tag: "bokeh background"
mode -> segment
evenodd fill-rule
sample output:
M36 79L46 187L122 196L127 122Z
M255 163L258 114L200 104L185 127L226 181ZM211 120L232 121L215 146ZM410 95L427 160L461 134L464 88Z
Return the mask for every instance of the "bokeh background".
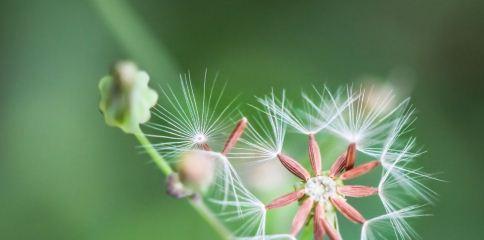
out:
M428 152L421 159L423 165L429 172L438 172L447 182L430 184L440 195L431 217L423 218L416 227L424 239L481 239L484 233L482 225L484 193L482 186L484 159L481 154L484 117L484 1L474 0L376 1L246 1L128 1L124 0L62 1L25 1L1 0L0 8L0 239L215 239L216 235L185 203L164 196L162 185L164 178L144 154L140 153L135 140L117 129L107 127L97 109L98 97L97 83L116 59L131 59L151 73L154 83L176 82L178 73L190 71L194 79L200 79L206 69L213 74L220 71L220 79L228 82L227 95L241 94L244 101L268 92L272 86L283 87L295 95L303 88L322 83L334 86L370 79L374 82L390 82L404 93L411 95L418 112L415 134Z

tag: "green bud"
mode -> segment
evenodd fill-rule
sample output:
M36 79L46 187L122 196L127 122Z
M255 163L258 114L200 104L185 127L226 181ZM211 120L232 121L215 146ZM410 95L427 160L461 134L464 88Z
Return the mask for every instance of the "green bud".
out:
M139 131L139 124L147 122L150 118L150 108L156 104L158 98L158 94L148 86L149 78L148 74L144 71L140 71L134 63L127 61L121 61L114 65L111 75L103 77L99 83L99 88L101 96L99 107L104 116L105 121L108 125L121 128L125 133L135 133Z

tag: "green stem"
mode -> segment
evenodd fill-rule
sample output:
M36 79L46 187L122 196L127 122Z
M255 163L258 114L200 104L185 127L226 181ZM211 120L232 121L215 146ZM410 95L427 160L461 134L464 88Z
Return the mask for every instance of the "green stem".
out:
M178 76L178 68L169 52L162 42L143 21L142 17L134 10L127 0L91 0L92 5L97 12L120 45L126 52L129 57L138 63L150 72L154 79L169 79L174 76Z
M206 222L210 224L213 229L217 232L222 239L227 240L231 239L231 234L229 230L218 220L211 210L207 207L203 201L197 198L189 198L189 203ZM164 175L168 176L174 172L168 163L153 147L149 140L140 129L138 133L134 134L138 140Z
M161 155L160 156L156 150L155 150L150 142L141 130L139 130L139 133L135 134L136 137L146 151L158 167L163 173L163 174L167 176L173 173L173 169L170 166L164 159Z

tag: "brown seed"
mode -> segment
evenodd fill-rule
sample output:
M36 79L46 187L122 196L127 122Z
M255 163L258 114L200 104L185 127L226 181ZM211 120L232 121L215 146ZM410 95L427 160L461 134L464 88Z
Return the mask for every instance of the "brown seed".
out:
M342 214L347 218L352 221L354 222L363 224L366 220L365 219L357 210L347 203L344 199L337 197L330 199L333 204L338 210Z
M321 172L321 156L319 147L314 135L315 134L309 134L308 150L309 154L310 163L314 173L319 176Z
M379 189L372 187L357 185L346 185L348 186L343 186L338 188L338 192L342 194L343 195L351 197L365 197L373 195L377 193Z
M380 165L380 162L376 160L363 164L348 171L347 171L340 176L340 179L343 180L353 179L365 174L366 174L372 170L376 167Z
M224 146L224 148L222 152L221 151L222 155L227 155L230 151L235 145L239 139L241 135L242 135L244 130L247 125L247 118L243 117L237 124L236 126L229 137Z
M331 240L341 240L341 236L340 235L332 225L326 220L324 214L321 218L321 223L325 231L330 239Z
M302 189L303 190L296 191L285 195L274 200L266 206L266 209L272 209L282 207L292 203L304 196L304 190Z
M317 203L316 202L315 211L314 209L313 229L314 239L317 240L323 240L323 238L325 234L324 228L322 224L321 219L323 216L323 211L321 204Z
M296 236L300 231L306 222L307 219L311 211L314 202L311 198L307 198L301 205L298 210L293 220L292 225L291 231L291 235Z
M346 166L346 170L348 170L352 169L356 160L356 145L355 143L351 143L348 147L347 152Z
M295 160L288 156L281 153L277 155L278 159L279 159L283 166L296 176L305 181L307 181L310 177L310 175L308 171L299 163Z
M333 164L330 169L329 177L333 178L336 176L345 168L346 164L346 152L342 153Z

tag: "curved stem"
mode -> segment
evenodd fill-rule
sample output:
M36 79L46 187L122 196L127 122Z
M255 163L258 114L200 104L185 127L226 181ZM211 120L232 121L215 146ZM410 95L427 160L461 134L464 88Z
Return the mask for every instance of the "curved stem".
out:
M156 150L155 150L150 142L141 130L138 131L140 132L135 134L135 135L137 139L141 144L142 146L146 151L158 167L163 173L163 174L167 176L173 173L173 169L170 166L164 159L161 155L160 156Z
M155 79L165 79L166 76L178 76L178 67L161 40L156 37L143 21L142 17L131 7L128 1L124 0L91 0L94 9L105 23L107 27L126 52L129 58L133 59L150 72Z
M223 240L227 240L231 239L231 234L229 230L218 220L214 214L205 204L201 199L197 198L189 198L188 200L190 204L196 211L206 222L210 224L212 228L216 231ZM167 176L174 172L168 163L156 150L141 130L140 129L138 133L134 134L143 147L150 156L162 173Z

